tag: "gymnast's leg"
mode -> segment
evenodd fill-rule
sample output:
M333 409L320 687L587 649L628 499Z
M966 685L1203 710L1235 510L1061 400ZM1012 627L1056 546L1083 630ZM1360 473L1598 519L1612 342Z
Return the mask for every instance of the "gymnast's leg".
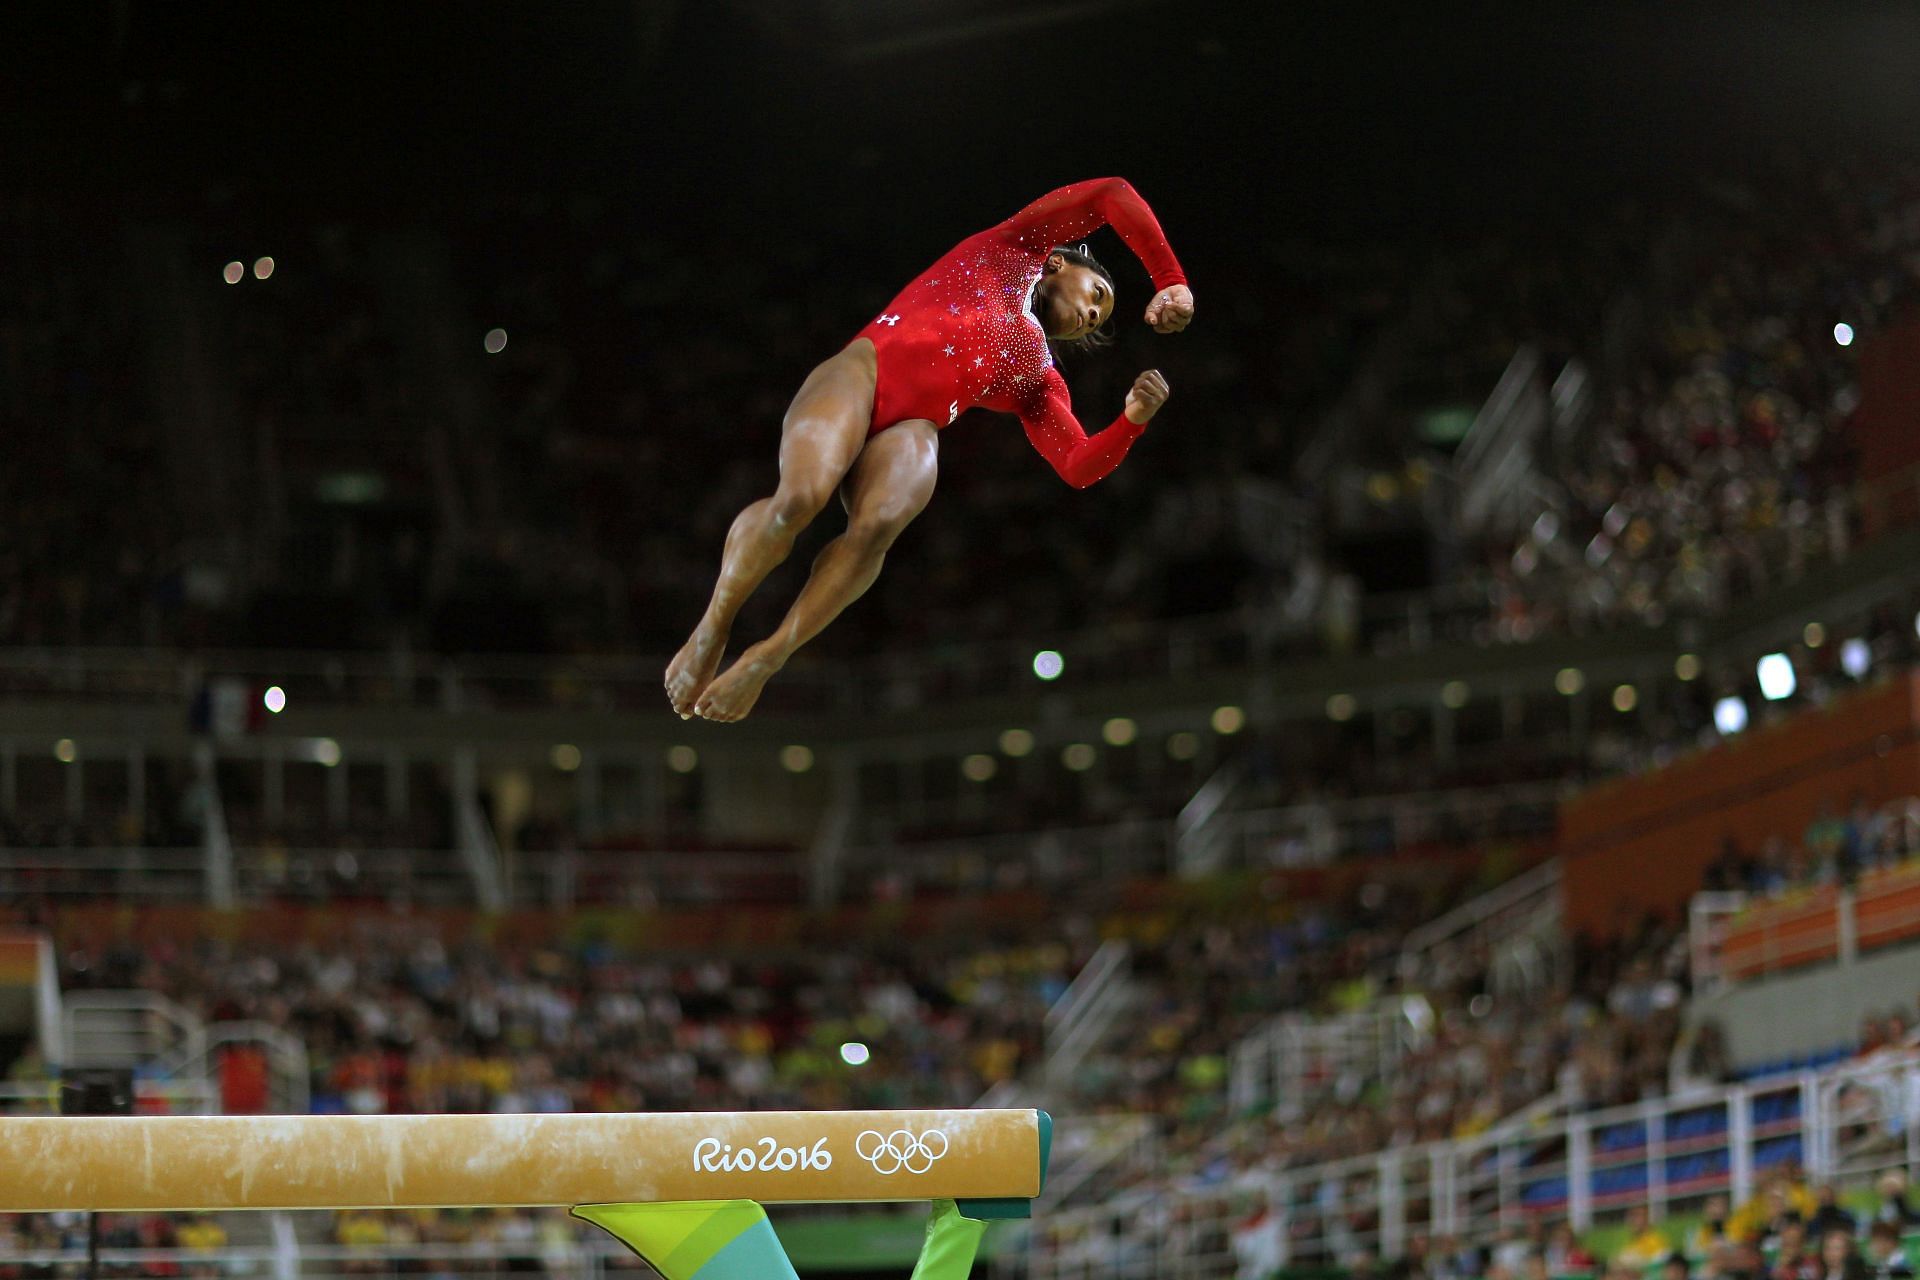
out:
M775 493L746 507L733 522L725 542L722 567L704 616L665 672L664 686L675 711L687 719L719 668L737 612L768 573L786 559L798 535L825 506L863 448L871 419L876 376L873 344L863 337L813 370L794 399L784 419L779 456L779 482Z
M771 637L747 648L730 668L711 683L696 705L697 714L715 721L736 721L748 715L767 680L802 646L872 585L894 540L925 507L932 494L937 474L937 430L931 421L915 419L892 425L868 441L841 491L848 514L848 529L823 548L798 599Z

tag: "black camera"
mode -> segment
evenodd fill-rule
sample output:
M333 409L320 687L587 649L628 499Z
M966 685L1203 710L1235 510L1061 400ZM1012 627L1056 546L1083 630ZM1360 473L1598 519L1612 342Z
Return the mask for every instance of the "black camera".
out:
M125 1068L89 1068L63 1071L60 1087L60 1111L64 1116L129 1116L133 1114L133 1072Z

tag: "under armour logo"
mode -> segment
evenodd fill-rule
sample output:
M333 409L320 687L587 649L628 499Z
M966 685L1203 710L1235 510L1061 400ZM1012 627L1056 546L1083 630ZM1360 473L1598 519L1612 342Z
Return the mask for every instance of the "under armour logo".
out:
M949 426L956 420L960 409L957 400L950 403L948 423Z
M896 326L902 316L895 314L883 314L879 319L879 323L885 324L889 326Z

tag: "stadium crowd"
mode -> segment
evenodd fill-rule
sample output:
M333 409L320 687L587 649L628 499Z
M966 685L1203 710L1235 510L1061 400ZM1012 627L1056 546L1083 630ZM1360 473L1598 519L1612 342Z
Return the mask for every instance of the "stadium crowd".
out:
M1549 513L1495 564L1492 583L1501 632L1511 638L1629 622L1656 623L1669 615L1711 614L1802 570L1812 559L1848 548L1862 514L1846 484L1852 468L1846 425L1860 398L1850 347L1920 295L1920 164L1864 165L1835 161L1796 180L1730 188L1696 206L1680 229L1695 252L1684 255L1672 307L1654 329L1643 364L1605 389L1593 438L1567 459L1568 510Z
M1843 808L1831 802L1821 808L1797 841L1781 834L1769 838L1758 851L1746 851L1729 838L1707 870L1705 888L1713 890L1739 890L1762 896L1775 896L1796 888L1853 881L1863 872L1897 864L1920 854L1920 796L1875 807L1858 795Z
M0 209L23 288L0 302L0 425L23 446L0 460L0 645L146 643L580 652L670 648L700 608L727 520L770 481L774 432L793 386L887 296L883 273L816 270L842 254L906 261L939 246L898 244L884 250L771 236L743 255L736 244L621 234L617 212L585 194L546 195L456 213L433 235L322 223L231 287L187 268L218 252L198 231L158 237L102 211L14 195ZM1004 424L964 423L948 436L942 498L901 551L914 564L829 632L827 649L941 654L980 641L1269 609L1302 578L1336 577L1316 543L1247 534L1247 512L1278 491L1378 333L1431 312L1386 413L1486 391L1507 354L1531 338L1561 359L1600 348L1611 289L1631 285L1657 318L1623 364L1603 371L1593 439L1579 442L1568 509L1464 572L1506 638L1716 606L1850 537L1845 421L1858 395L1837 320L1864 338L1913 295L1920 264L1920 189L1912 162L1841 161L1766 177L1765 188L1724 186L1545 232L1408 237L1366 248L1265 244L1245 264L1278 327L1219 312L1205 353L1179 363L1179 448L1147 446L1094 496L1068 503ZM206 341L193 367L210 431L232 436L235 476L196 477L192 440L168 429L181 387L141 372L167 360L134 312L100 305L128 258L177 258L172 289ZM1101 422L1136 362L1159 349L1124 325L1119 351L1071 372L1089 422ZM496 322L509 333L497 355L484 352L479 334ZM1392 470L1426 455L1367 458ZM196 504L163 500L202 481Z

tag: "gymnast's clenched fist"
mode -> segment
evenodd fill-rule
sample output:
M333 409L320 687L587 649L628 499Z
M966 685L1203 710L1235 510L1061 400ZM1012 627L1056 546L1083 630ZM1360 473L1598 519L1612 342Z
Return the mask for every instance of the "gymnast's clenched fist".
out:
M1124 410L1125 416L1136 424L1144 425L1154 416L1170 395L1170 387L1164 375L1158 370L1148 370L1137 377L1125 399Z

